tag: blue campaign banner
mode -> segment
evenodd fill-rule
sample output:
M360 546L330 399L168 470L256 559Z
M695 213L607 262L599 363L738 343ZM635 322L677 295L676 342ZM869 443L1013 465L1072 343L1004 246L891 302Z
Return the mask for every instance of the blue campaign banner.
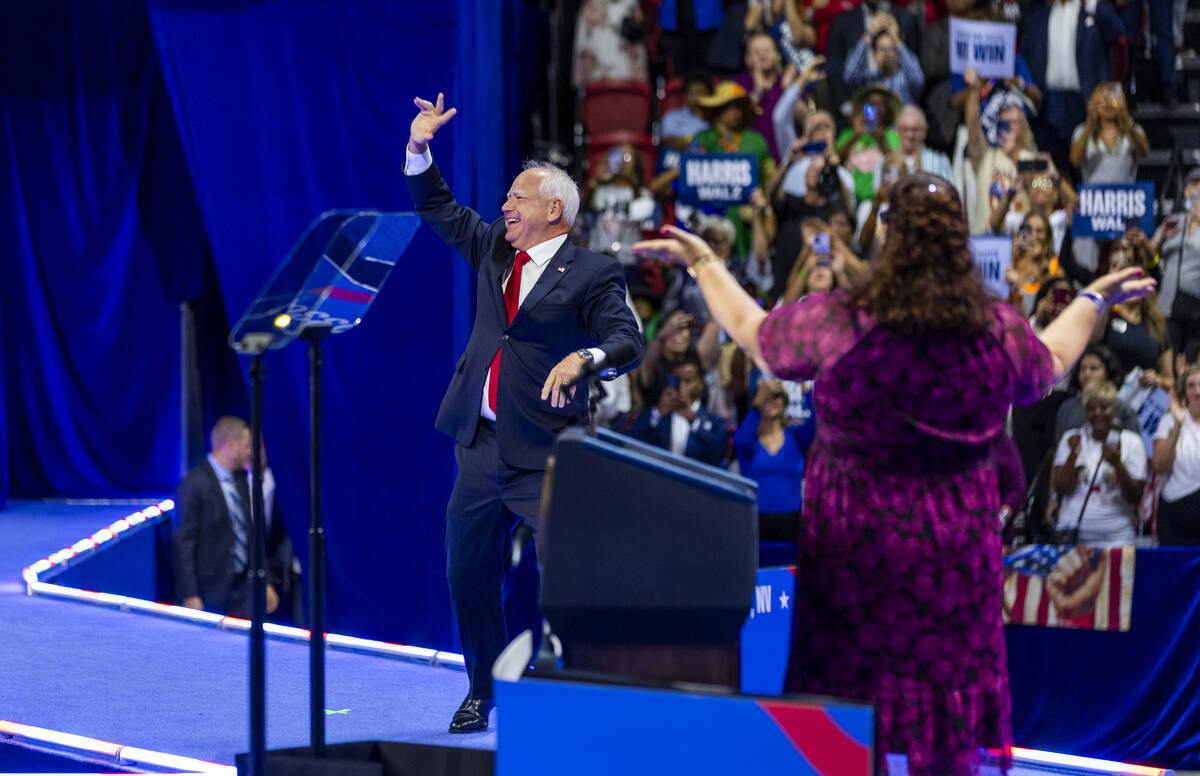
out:
M758 773L798 776L870 776L874 769L874 710L867 704L824 697L755 698L718 691L708 693L699 684L687 689L650 688L528 676L516 681L498 680L495 684L497 702L504 711L504 723L498 727L496 776L527 776L531 774L571 774L575 776L609 776L614 773L661 774L683 773L698 776ZM564 713L564 709L586 709L587 723L581 724L578 714Z
M791 601L795 588L794 567L758 569L756 579L754 600L741 632L741 688L743 693L760 695L777 696L782 693L791 642Z
M677 201L699 207L725 207L748 203L750 192L758 185L758 157L751 154L697 154L685 153L680 156L680 174Z
M1085 184L1077 187L1079 202L1071 224L1073 237L1088 237L1098 239L1116 239L1124 235L1129 219L1136 219L1138 227L1147 235L1154 234L1153 205L1155 185L1151 182L1139 182L1131 184Z

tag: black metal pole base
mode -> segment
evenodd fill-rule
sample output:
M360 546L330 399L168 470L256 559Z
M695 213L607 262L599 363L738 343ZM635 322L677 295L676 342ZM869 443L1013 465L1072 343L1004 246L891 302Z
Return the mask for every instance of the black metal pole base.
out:
M310 498L311 522L309 534L309 556L308 585L311 612L310 625L310 709L311 749L314 757L323 757L325 753L325 667L324 540L321 512L321 491L320 462L321 440L321 407L320 376L322 364L322 340L329 332L329 327L310 327L305 329L304 336L309 342L310 373L309 377L310 399Z
M251 436L252 449L251 540L251 559L250 564L252 599L252 616L249 645L250 653L250 706L251 776L266 776L265 667L265 640L264 625L266 609L265 517L262 478L262 462L263 356L259 354L253 357L251 363L252 405Z

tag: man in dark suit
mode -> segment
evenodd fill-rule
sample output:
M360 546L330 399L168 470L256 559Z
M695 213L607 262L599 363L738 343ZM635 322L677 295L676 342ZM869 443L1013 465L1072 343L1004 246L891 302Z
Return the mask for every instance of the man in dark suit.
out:
M178 487L172 540L176 596L183 606L241 617L249 616L250 586L247 568L250 527L250 494L245 468L251 457L250 429L244 421L231 415L219 418L209 435L213 451L187 474ZM267 586L267 612L272 613L278 605L278 595L273 584Z
M919 52L919 26L917 18L904 8L893 6L884 0L863 0L863 2L837 15L832 21L826 41L825 65L833 108L836 115L840 115L841 106L850 100L851 93L844 80L845 63L850 51L864 35L873 34L883 29L888 29L898 36L908 50L912 52Z
M1110 79L1110 62L1123 62L1121 54L1126 50L1124 27L1118 14L1107 0L1060 0L1056 2L1039 2L1029 7L1024 16L1019 48L1036 82L1043 90L1043 103L1033 130L1038 148L1050 152L1059 171L1069 169L1068 153L1074 129L1086 120L1086 102L1097 84Z
M727 422L703 409L701 401L704 383L698 358L689 357L672 368L671 380L661 393L656 406L648 409L639 417L630 432L632 436L653 445L714 466L723 466L729 451L729 430Z
M411 124L405 175L417 210L434 231L477 270L477 309L471 337L457 366L437 417L436 428L456 439L455 453L459 471L447 508L447 573L453 609L461 637L471 689L449 725L452 733L485 730L493 704L491 667L507 642L501 596L503 565L512 529L522 521L536 531L544 471L556 432L587 421L587 385L570 386L589 363L624 371L637 365L645 346L632 312L626 304L623 270L616 260L566 243L579 206L579 189L563 170L545 163L527 163L512 184L502 206L502 218L487 224L476 212L458 204L433 162L427 146L436 131L455 115L456 109L444 110L440 93L436 104L416 98L420 112ZM624 363L604 363L609 354L628 353Z

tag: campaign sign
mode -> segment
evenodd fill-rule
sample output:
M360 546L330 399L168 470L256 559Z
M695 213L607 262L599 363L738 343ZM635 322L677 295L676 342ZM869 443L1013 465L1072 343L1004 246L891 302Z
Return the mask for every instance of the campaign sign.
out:
M747 203L751 191L756 187L758 178L758 158L753 154L694 154L686 153L681 155L678 201L691 205L705 207L725 207Z
M1009 287L1005 275L1011 263L1012 243L1008 237L1000 236L976 236L970 238L970 250L973 258L979 269L981 281L988 292L997 298L1006 299L1009 295Z
M1138 409L1138 418L1143 444L1148 455L1152 454L1154 436L1162 419L1170 411L1170 398L1168 393L1160 387L1152 391Z
M952 16L949 22L950 45L949 50L951 73L962 75L973 66L981 78L1009 78L1014 75L1016 52L1016 29L1015 24L973 21Z
M1127 219L1136 219L1141 230L1148 236L1154 233L1153 211L1154 187L1153 182L1139 182L1131 184L1103 184L1081 185L1077 188L1079 202L1071 225L1073 237L1088 237L1098 239L1118 239L1126 232Z

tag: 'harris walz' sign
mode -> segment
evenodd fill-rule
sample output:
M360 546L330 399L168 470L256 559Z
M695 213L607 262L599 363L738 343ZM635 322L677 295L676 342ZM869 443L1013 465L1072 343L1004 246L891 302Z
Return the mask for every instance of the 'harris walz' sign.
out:
M1079 202L1072 221L1072 234L1076 237L1090 237L1100 239L1116 239L1122 236L1130 219L1134 220L1147 236L1154 233L1153 212L1154 188L1153 182L1139 182L1132 184L1106 184L1082 185L1078 187Z
M682 154L680 160L680 172L678 200L689 205L713 207L723 207L748 203L750 192L757 186L758 174L758 161L756 156L751 154Z

